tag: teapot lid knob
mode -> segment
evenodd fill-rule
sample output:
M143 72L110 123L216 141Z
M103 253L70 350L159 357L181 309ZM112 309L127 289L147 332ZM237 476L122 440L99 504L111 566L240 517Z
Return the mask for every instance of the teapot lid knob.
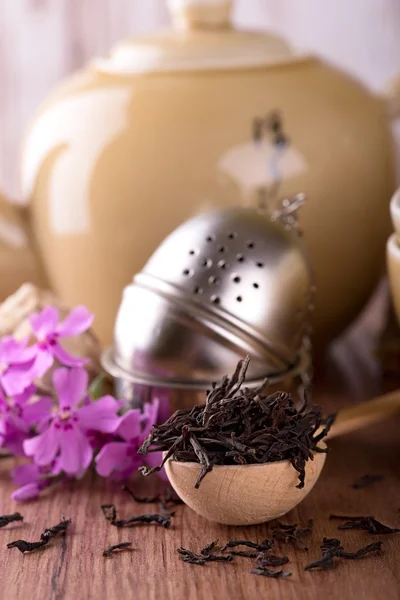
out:
M168 4L173 16L174 23L178 28L185 29L226 28L231 26L231 13L233 0L168 0Z

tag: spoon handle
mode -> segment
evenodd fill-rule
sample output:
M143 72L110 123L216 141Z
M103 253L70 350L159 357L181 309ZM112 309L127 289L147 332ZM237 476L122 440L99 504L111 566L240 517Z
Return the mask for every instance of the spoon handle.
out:
M344 409L338 412L336 420L331 429L326 439L331 439L357 430L382 421L400 412L400 390L395 391L358 405Z

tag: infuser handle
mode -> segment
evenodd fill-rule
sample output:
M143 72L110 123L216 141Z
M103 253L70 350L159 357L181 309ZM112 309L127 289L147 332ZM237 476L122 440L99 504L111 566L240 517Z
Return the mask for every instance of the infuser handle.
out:
M326 439L331 439L385 420L397 414L400 414L400 389L396 391L386 394L365 403L339 411L337 418L330 431Z

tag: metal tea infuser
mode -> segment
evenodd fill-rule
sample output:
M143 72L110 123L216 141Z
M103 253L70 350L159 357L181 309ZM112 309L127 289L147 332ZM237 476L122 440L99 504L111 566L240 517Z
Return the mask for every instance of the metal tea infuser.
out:
M280 206L271 210L265 208L268 189L263 196L262 208L231 207L203 213L186 221L164 240L141 271L125 289L115 325L113 346L102 355L103 368L115 378L118 394L140 403L155 395L172 398L174 408L204 400L204 391L225 375L234 371L238 361L246 355L251 357L246 384L259 386L267 377L271 384L307 377L310 363L309 326L315 288L312 271L298 227L297 214L305 199L303 194L282 201ZM282 135L274 119L277 154L281 155L284 147ZM254 130L255 144L260 137L260 121ZM279 187L275 181L273 197Z

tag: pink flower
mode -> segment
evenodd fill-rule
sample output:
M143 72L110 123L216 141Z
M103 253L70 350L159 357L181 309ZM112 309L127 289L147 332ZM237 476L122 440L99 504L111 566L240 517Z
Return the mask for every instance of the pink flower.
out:
M19 342L10 336L5 336L0 341L0 379L1 385L7 395L11 396L22 393L32 382L33 378L31 370L35 360L36 355L36 351L34 347L26 347L27 343L27 339L23 340Z
M31 456L38 467L51 464L56 458L59 462L61 470L70 475L78 475L88 467L93 457L93 449L88 438L88 431L97 431L107 433L113 432L117 429L120 419L117 414L121 404L111 396L105 396L89 404L83 402L87 393L88 375L84 369L78 367L70 369L62 368L55 370L53 374L53 385L58 395L59 407L41 426L39 435L25 441L23 446L27 456Z
M0 394L0 445L7 447L9 451L16 455L24 455L23 448L23 443L33 426L39 423L43 418L47 417L51 409L52 403L51 399L46 397L38 398L35 395L36 390L34 386L29 386L23 393L12 397L7 397Z
M36 348L36 360L33 368L34 376L39 378L43 376L53 364L56 358L61 364L72 367L76 367L81 366L87 362L85 359L78 358L71 355L63 348L59 342L59 338L71 337L82 333L88 329L92 324L94 317L84 306L79 306L72 310L62 323L59 323L59 311L54 307L49 306L43 309L41 313L37 313L31 316L30 323L38 341Z
M95 459L97 472L104 477L112 476L119 479L124 479L130 476L143 462L143 457L136 452L150 432L151 428L157 419L159 404L158 400L154 400L151 404L146 404L143 412L137 409L130 410L121 418L119 426L115 434L123 440L114 441L106 444L101 450ZM161 462L160 453L152 453L146 460L151 467Z
M44 467L40 467L32 463L18 466L13 469L11 475L14 484L20 485L21 487L14 491L11 497L16 501L24 501L37 498L42 491L56 481L54 477L60 473L60 465L56 462L51 465Z
M42 480L44 481L32 482L20 487L11 494L11 499L18 502L31 500L37 498L40 494L49 484L47 480Z

